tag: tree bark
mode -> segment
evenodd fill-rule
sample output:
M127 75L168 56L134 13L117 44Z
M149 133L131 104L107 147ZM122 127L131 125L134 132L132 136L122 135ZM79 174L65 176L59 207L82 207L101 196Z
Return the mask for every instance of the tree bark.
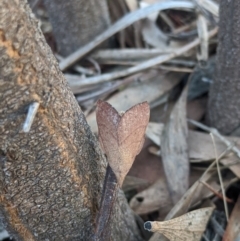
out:
M29 7L26 0L0 0L0 7L0 142L0 213L6 228L16 240L34 241L59 240L89 240L93 233L95 220L100 200L102 185L105 173L106 162L90 129L64 77L59 69L58 64L45 40ZM111 236L113 240L141 240L133 215L124 197L120 194L111 219ZM29 133L24 133L22 129L27 113L29 105L34 102L38 102L40 106L36 115Z
M229 134L240 126L240 100L239 96L240 92L240 82L239 78L240 74L240 30L239 26L240 18L240 0L229 0L231 1L221 0L220 5L220 25L218 41L218 48L216 62L215 79L210 89L208 109L208 120L210 125L216 128L224 134Z
M72 53L80 47L84 45L106 29L110 24L110 18L107 4L106 0L51 0L44 0L45 5L48 12L51 23L53 27L53 32L57 43L58 51L61 55L66 56Z

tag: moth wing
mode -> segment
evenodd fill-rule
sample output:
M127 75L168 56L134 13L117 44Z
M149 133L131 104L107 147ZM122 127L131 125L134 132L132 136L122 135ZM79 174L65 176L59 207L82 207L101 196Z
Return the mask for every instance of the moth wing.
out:
M202 237L202 233L199 233L187 231L181 230L183 231L175 230L162 230L158 232L161 233L165 236L171 241L200 241L201 237Z
M114 172L113 162L115 162L119 158L115 155L118 155L119 150L118 145L117 128L121 117L119 114L109 103L100 100L97 102L96 117L98 128L98 134L100 143L102 148L104 152L107 156L109 164L113 170Z
M120 169L121 183L132 165L133 162L136 156L140 152L144 142L144 138L147 125L149 121L150 111L149 106L147 102L143 102L134 106L125 112L120 120L117 132L118 132L118 138L119 148L122 158L121 157L122 164L120 165Z
M214 209L215 208L209 207L205 208L203 208L192 211L185 214L176 218L166 221L162 222L161 226L166 228L169 227L175 227L179 229L180 230L186 230L194 232L203 232L205 229L209 219L211 216Z
M208 208L204 208L192 211L181 216L167 221L161 222L161 229L158 231L163 234L170 240L181 240L196 241L201 239L202 235L206 228L206 226L211 215L214 209L215 208L209 207Z

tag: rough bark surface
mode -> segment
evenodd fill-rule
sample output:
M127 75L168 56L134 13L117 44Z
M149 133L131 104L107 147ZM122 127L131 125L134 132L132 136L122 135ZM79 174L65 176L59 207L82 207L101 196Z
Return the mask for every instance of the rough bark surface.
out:
M53 27L53 31L58 47L58 51L61 55L66 56L74 52L75 50L84 45L106 29L110 24L110 18L107 4L106 0L44 0L46 8L49 14L49 17Z
M208 112L208 120L210 125L216 128L225 134L229 134L240 126L240 100L239 96L240 92L240 56L240 5L240 0L229 0L231 1L221 0L220 5L220 25L218 41L218 49L216 61L215 79L210 89Z
M15 239L29 241L36 240L40 241L53 240L65 241L70 240L89 240L93 232L95 219L99 204L106 163L104 158L100 151L95 138L86 122L85 118L66 82L50 49L46 43L36 20L31 12L26 0L0 0L0 7L0 142L0 213L6 228ZM141 240L138 233L134 217L128 206L124 197L120 194L112 216L111 225L112 240ZM39 102L40 106L29 133L24 133L22 129L29 105L33 102Z

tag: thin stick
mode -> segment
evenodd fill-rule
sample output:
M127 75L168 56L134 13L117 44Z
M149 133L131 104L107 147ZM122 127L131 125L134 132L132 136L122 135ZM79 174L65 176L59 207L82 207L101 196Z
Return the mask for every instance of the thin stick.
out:
M213 134L215 136L220 139L223 143L225 143L227 147L231 147L232 145L232 150L240 159L240 150L235 146L228 140L218 132L218 130L214 128L211 128L205 125L194 120L188 119L188 123L189 122L194 125L200 128L201 129Z
M198 35L200 39L200 52L197 56L199 61L200 60L203 61L207 61L208 57L209 49L208 29L208 24L206 19L203 15L199 14L198 17L197 21L197 25Z
M33 103L29 105L29 107L26 119L23 125L23 131L27 133L28 132L29 132L31 127L36 114L40 104L37 102L33 102Z
M62 61L61 61L59 65L61 70L63 71L65 70L75 63L85 55L113 35L123 29L124 29L129 26L135 22L145 18L150 14L154 12L162 11L164 10L177 8L178 9L192 10L195 9L195 4L194 4L190 2L178 1L166 1L168 2L163 2L157 3L145 8L139 9L126 15L114 24L104 32L98 36L92 41L86 45L79 49L77 51L70 55Z
M79 65L75 65L73 68L74 70L82 74L91 75L96 75L96 74L93 70L86 68L83 67ZM60 61L64 60L64 58L58 54L55 54L55 57Z
M131 83L132 82L136 81L139 77L140 79L141 74L134 74L136 75L129 76L129 77L122 80L116 81L111 86L107 86L107 87L93 92L85 95L81 95L77 97L76 98L78 102L83 102L103 95L107 95L116 90ZM74 92L77 93L77 91ZM85 115L86 117L86 114Z
M101 63L104 63L104 61L109 61L114 60L118 61L125 60L136 60L147 59L155 57L160 55L167 54L171 53L173 51L168 51L160 49L155 48L151 49L142 49L130 48L128 49L109 49L97 50L93 52L90 56L92 58Z
M158 69L170 71L174 72L178 72L191 73L193 72L193 69L181 67L168 66L164 65L158 65L151 68L156 69ZM104 64L109 65L128 65L132 66L133 64L133 66L139 64L139 62L133 61L113 61L109 60L111 61L105 61Z
M229 214L227 204L226 198L225 191L222 178L220 169L219 164L219 158L217 154L217 151L215 143L214 137L212 133L210 133L211 137L213 142L214 148L216 159L216 161L218 173L220 184L223 196L223 199L225 211L227 221L229 221Z
M218 198L223 199L223 195L210 186L209 184L205 182L200 180L200 184L201 183L207 187L211 192L215 194ZM233 203L233 200L226 197L226 201L230 203Z
M218 5L215 1L209 0L194 0L197 4L198 5L203 8L210 12L211 13L215 16L218 17L219 15L219 3Z
M100 209L97 217L94 241L102 241L107 240L104 238L109 236L107 235L110 235L107 225L112 211L113 206L115 202L117 194L117 191L119 187L116 176L115 175L110 166L108 164L107 168L104 183L101 201Z

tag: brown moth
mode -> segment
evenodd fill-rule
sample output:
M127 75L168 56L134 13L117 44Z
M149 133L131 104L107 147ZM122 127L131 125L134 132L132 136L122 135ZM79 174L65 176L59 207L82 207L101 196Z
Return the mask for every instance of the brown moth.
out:
M211 216L214 209L215 208L209 207L208 208L204 208L193 211L185 214L181 216L167 221L160 222L154 221L156 222L149 222L149 221L144 224L144 228L152 232L157 232L162 234L167 237L170 241L198 241L201 239L202 235L206 228L208 221Z
M100 100L97 103L96 117L98 126L99 139L101 146L107 157L109 164L116 176L119 184L121 186L126 175L131 167L136 155L138 155L143 145L144 141L144 137L147 125L149 121L150 109L148 103L146 102L141 103L134 106L121 115L108 103Z

